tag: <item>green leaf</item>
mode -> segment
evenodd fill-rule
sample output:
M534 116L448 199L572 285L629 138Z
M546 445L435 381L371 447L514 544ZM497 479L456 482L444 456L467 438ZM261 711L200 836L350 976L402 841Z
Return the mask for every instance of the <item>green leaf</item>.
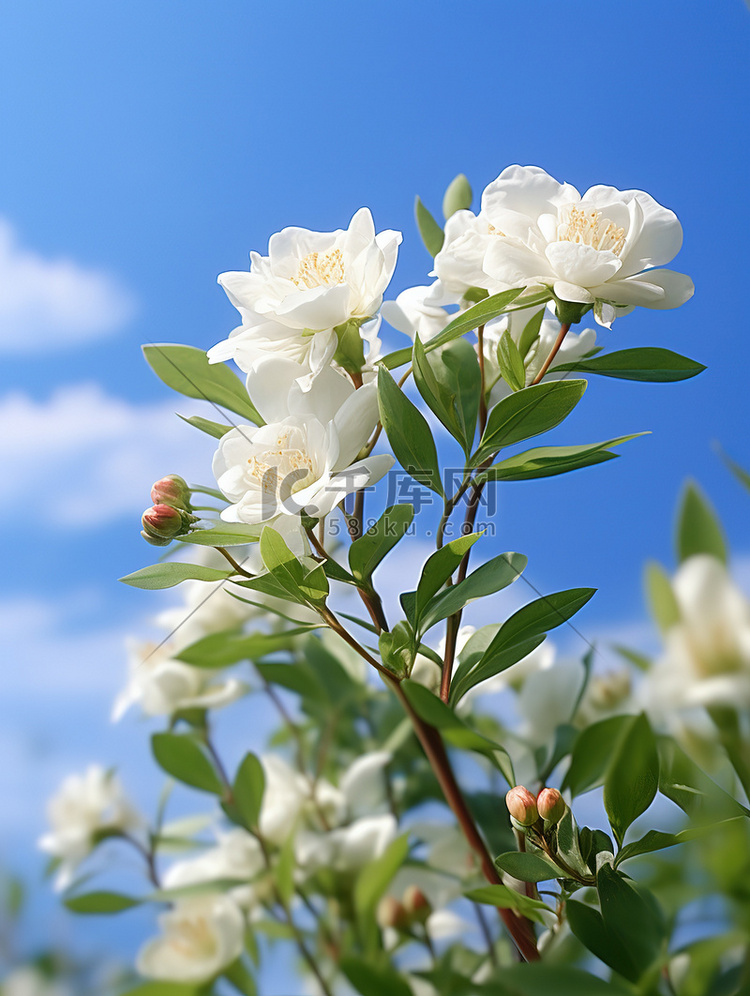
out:
M352 319L334 329L338 338L338 345L334 355L334 361L345 370L352 374L358 374L365 365L364 350L364 342L360 330L361 322L356 319Z
M527 564L527 559L524 555L516 553L506 553L496 557L479 567L462 581L441 592L431 600L420 622L420 636L441 620L464 608L466 604L478 598L495 593L511 584L521 575Z
M544 642L546 636L542 634L525 641L495 650L487 659L473 655L462 660L453 676L449 698L450 705L455 706L466 693L471 689L522 660Z
M506 291L487 297L474 306L459 314L440 333L425 344L427 352L434 350L476 329L509 310L509 306L525 291L525 287ZM524 303L523 308L528 307L530 303Z
M699 554L708 554L717 558L723 563L727 563L727 549L723 530L715 511L706 497L694 482L689 482L683 492L678 515L677 534L677 551L679 560L683 561L691 556Z
M410 673L416 653L416 645L414 633L410 625L406 621L401 621L389 632L382 632L379 637L379 647L381 658L385 667L400 680Z
M522 916L540 923L544 923L543 911L552 912L544 902L530 898L504 885L488 885L463 893L471 901L496 907L515 910Z
M524 390L526 373L523 359L519 350L509 331L507 329L503 334L498 345L497 356L501 375L513 392Z
M660 761L659 784L659 791L694 819L698 817L708 817L714 822L741 815L750 816L750 811L720 787L669 737L661 737L658 742L658 748Z
M161 981L150 981L127 991L123 996L210 996L211 990L204 985L199 986Z
M352 956L345 956L340 963L340 967L349 982L361 996L404 996L412 996L412 991L402 975L393 968L387 965L378 965L366 960Z
M288 906L292 899L295 887L294 880L295 863L294 834L290 834L284 842L280 850L276 867L275 883L283 905Z
M394 877L405 861L408 853L408 834L403 834L391 842L381 855L366 865L359 874L354 885L354 902L356 911L360 917L366 918L372 915L379 901L385 893Z
M558 364L555 370L568 370L581 373L598 374L610 377L643 382L676 382L693 377L707 369L704 365L667 349L655 347L641 347L628 349L572 362Z
M265 785L265 775L261 763L255 755L249 752L245 756L236 773L232 790L232 794L234 805L245 827L252 830L257 826Z
M637 977L638 968L629 952L617 935L612 933L606 926L601 914L596 910L578 901L569 899L566 903L566 910L569 925L573 934L586 948L607 965L626 978L631 980Z
M477 450L470 459L470 466L478 466L487 458L503 448L549 430L561 423L572 411L581 399L588 383L583 380L561 380L530 386L503 399L490 411L486 428Z
M449 542L428 558L422 570L416 592L414 616L415 623L418 621L431 599L439 592L461 563L465 554L482 535L478 533L470 533Z
M621 847L627 827L648 808L656 795L659 783L659 759L655 737L644 713L633 718L616 745L605 777L603 802L615 837Z
M589 870L583 858L580 846L579 831L572 811L569 806L557 826L556 835L556 842L557 852L572 869L582 876L588 875Z
M223 975L232 985L237 991L245 996L257 996L257 988L254 979L241 959L238 959L223 971Z
M300 598L311 605L320 605L324 603L329 591L328 582L322 566L313 562L312 570L295 557L280 534L267 525L261 534L260 550L264 565L289 595L296 599Z
M310 632L311 626L300 626L277 634L253 633L249 636L233 631L212 634L197 641L175 654L175 658L193 666L206 669L223 669L241 661L258 659L275 652L291 647L294 637Z
M642 432L619 437L599 443L554 447L540 447L521 452L494 465L477 475L478 482L488 481L523 481L558 475L595 465L616 458L619 454L611 453L606 447L617 445L646 434Z
M574 797L582 794L603 784L612 753L618 741L632 722L632 717L628 715L617 715L602 720L587 727L580 732L573 748L570 765L562 782L562 790L569 789Z
M368 581L378 565L406 533L414 517L414 507L409 504L399 504L388 507L379 520L358 539L353 542L349 549L349 564L355 579Z
M152 753L159 766L168 774L177 780L200 790L222 796L225 790L213 765L193 738L187 735L180 735L166 732L154 734L151 739Z
M403 467L417 482L425 485L442 497L444 493L440 475L436 446L429 426L424 417L406 396L385 368L381 367L378 372L378 397L381 421L395 455Z
M64 898L64 906L72 912L79 914L115 914L128 910L141 904L142 900L125 895L107 891L97 891Z
M228 523L222 522L215 527L195 529L184 536L179 537L180 542L198 546L226 547L251 544L258 541L262 529L262 525L254 526L238 523Z
M652 895L638 889L619 872L604 864L597 875L597 886L604 925L612 937L616 936L624 946L633 962L636 970L628 978L634 982L638 981L658 957L666 936L666 927L664 918Z
M732 459L726 454L720 451L721 458L734 476L743 486L746 490L750 491L750 474L742 466Z
M415 217L418 229L427 250L432 257L436 256L441 249L444 241L444 231L430 212L424 205L418 195L415 200Z
M144 356L154 372L168 386L179 393L191 398L205 400L230 410L257 425L265 424L252 403L242 382L225 364L209 364L205 351L190 346L161 343L143 346Z
M210 582L225 580L234 574L234 570L220 570L196 564L171 562L167 561L149 566L121 578L120 581L134 587L151 590L173 587L185 580L192 579Z
M218 423L199 416L193 416L187 417L177 413L179 418L209 435L215 438L220 438L233 428L232 424Z
M519 340L518 347L520 354L525 361L529 351L539 336L546 309L543 307L533 315L524 328Z
M470 210L473 199L473 195L471 186L466 176L461 172L451 181L444 194L442 207L444 216L446 220L459 210Z
M495 742L471 729L453 710L424 686L407 678L401 683L401 687L411 706L421 719L440 730L443 737L449 744L457 748L476 752L488 758L510 785L515 784L512 762L506 750Z
M414 346L414 376L416 385L422 397L436 416L462 447L467 457L473 444L478 414L481 375L476 353L468 341L459 339L428 355L420 339L416 335Z
M472 996L537 996L633 996L633 989L623 987L619 982L607 982L588 972L556 963L537 963L503 966L501 976L490 983L472 988Z
M495 865L502 871L521 881L533 883L561 878L565 875L551 860L539 853L511 851L500 855L495 860Z
M650 561L646 565L644 576L644 585L648 604L653 618L662 634L666 634L672 627L680 621L681 616L679 606L669 577L661 565L654 561Z

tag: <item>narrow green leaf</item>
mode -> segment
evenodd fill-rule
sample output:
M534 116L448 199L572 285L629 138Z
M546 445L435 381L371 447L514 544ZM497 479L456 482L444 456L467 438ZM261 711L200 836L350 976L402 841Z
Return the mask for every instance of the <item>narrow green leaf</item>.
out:
M505 330L500 340L497 352L498 363L502 377L514 392L524 389L526 373L523 359L519 350L509 331Z
M213 765L193 738L187 735L180 735L166 732L154 734L151 739L152 753L159 766L168 774L177 780L200 790L221 796L224 792L224 788Z
M699 818L709 818L713 822L741 815L750 816L750 810L743 806L724 790L717 785L670 737L662 737L657 741L660 761L659 782L659 791L694 819Z
M402 975L390 966L375 964L362 958L347 956L340 961L340 967L349 982L361 996L412 996L412 991Z
M473 655L462 660L455 672L451 684L449 699L450 706L455 706L469 690L520 662L544 642L546 635L541 634L527 640L494 650L487 659Z
M407 622L401 621L395 625L391 631L382 632L379 637L379 648L383 665L400 680L408 675L412 668L417 649L413 630Z
M677 534L677 551L679 560L683 561L691 556L699 554L708 554L717 558L723 563L727 563L727 549L723 530L715 511L705 495L694 482L689 482L683 492L678 515Z
M549 859L540 853L511 851L500 855L495 860L495 865L502 871L521 881L535 883L565 877L563 872Z
M621 847L625 833L632 822L650 806L657 792L659 781L659 758L655 738L645 713L633 718L613 752L604 783L604 805L617 842Z
M544 923L543 911L553 912L544 902L530 898L523 894L517 892L504 885L487 885L464 893L469 900L479 903L494 906L498 908L512 909L527 918L540 923Z
M123 577L119 581L134 587L151 590L173 587L185 580L191 579L209 582L225 580L234 574L234 570L224 570L211 568L196 564L178 563L168 561L149 566Z
M742 466L732 459L726 454L720 451L720 454L724 462L734 476L746 490L750 491L750 474Z
M441 249L444 241L444 233L442 228L422 202L418 195L415 200L415 217L418 229L427 250L432 257L436 256Z
M364 867L357 877L354 887L354 904L358 914L362 917L371 916L379 901L385 893L392 880L405 861L408 854L408 834L403 834L392 841L383 853Z
M662 914L652 894L642 891L620 873L605 863L598 873L597 884L603 921L610 935L618 937L636 966L636 970L630 978L634 982L641 978L661 953L662 945L666 937L666 925Z
M509 310L509 306L526 290L522 287L502 292L485 298L475 305L458 315L436 336L426 343L425 347L428 352L438 348L455 339L459 338L466 333L474 330ZM523 308L528 307L530 303L524 303Z
M233 785L232 793L233 801L245 827L252 830L257 827L265 786L265 777L263 768L257 757L249 752L245 756L236 773Z
M448 186L444 194L442 207L444 216L446 220L459 210L470 210L473 199L473 194L472 189L467 177L463 173L459 173L451 182Z
M476 428L481 380L481 374L476 353L468 341L461 338L429 354L417 335L414 344L414 376L416 385L422 397L436 416L462 447L467 456L471 450Z
M632 980L638 977L638 967L630 953L620 939L607 928L600 912L576 900L567 900L566 905L567 917L572 933L586 948L603 962L625 978Z
M312 605L323 604L329 592L328 582L322 566L313 561L307 566L295 557L280 534L267 525L261 534L260 543L260 550L263 563L276 580L293 599L299 598Z
M239 523L228 523L222 522L214 527L197 529L179 538L179 542L201 546L226 547L244 545L257 542L263 527L259 526L251 526Z
M78 914L116 914L133 908L141 904L142 900L121 894L107 891L97 891L64 898L64 904L67 909Z
M254 979L241 959L240 958L223 971L223 975L242 996L257 996L257 988Z
M525 605L510 617L501 627L487 649L482 659L483 663L492 659L493 654L519 643L524 642L558 627L574 616L596 594L596 589L588 588L575 588L543 596Z
M378 397L381 421L395 455L402 466L417 482L425 485L442 497L444 493L440 475L437 451L431 430L425 418L406 396L385 368L381 367L378 372Z
M672 587L671 580L661 565L654 561L650 561L646 565L644 576L644 585L648 604L653 618L662 634L666 634L681 618L680 610Z
M570 370L580 373L599 374L605 376L622 379L647 382L674 382L694 377L706 369L704 365L667 349L656 347L639 347L614 352L586 359L556 365L557 370Z
M193 416L187 417L177 413L179 418L209 435L215 438L220 438L233 428L231 424L215 422L199 416Z
M200 986L162 981L150 981L129 990L121 996L210 996L210 990L206 989L205 985Z
M418 621L431 599L439 592L458 567L467 551L477 542L482 534L472 533L460 537L447 543L435 553L430 556L423 567L417 587L415 606L415 621Z
M486 428L478 448L469 461L472 466L478 466L488 457L505 447L550 430L559 424L571 413L582 397L588 383L583 380L560 380L531 386L502 399L490 412Z
M215 633L201 639L174 654L176 658L194 667L208 669L223 669L241 661L258 659L291 646L294 637L310 631L310 627L304 626L282 631L277 634L268 634L256 632L248 636L234 631Z
M516 581L526 567L527 559L524 555L516 553L505 553L480 566L462 581L446 589L435 596L428 605L420 621L420 636L441 620L464 608L467 604L476 599L499 591Z
M406 533L414 517L414 507L409 504L399 504L388 507L379 520L358 539L353 542L349 549L349 564L353 574L358 580L368 580L382 560Z
M515 455L494 465L477 475L478 481L523 481L558 475L598 464L615 458L619 455L612 453L606 448L632 440L648 433L640 432L593 444L584 444L575 446L543 447L534 448Z
M604 719L585 728L579 733L572 751L571 762L562 784L562 789L569 789L574 797L582 794L603 784L610 760L618 742L632 722L632 717L628 715L618 715Z
M546 310L543 306L535 313L525 326L518 343L518 347L521 357L525 360L529 351L539 336Z
M143 346L144 356L154 372L168 386L179 393L189 397L208 401L230 410L257 425L262 425L263 421L250 399L243 383L225 364L209 364L205 351L190 346L162 343Z
M633 990L615 981L606 981L588 972L556 963L535 962L535 963L504 966L498 978L487 984L473 986L471 996L633 996Z

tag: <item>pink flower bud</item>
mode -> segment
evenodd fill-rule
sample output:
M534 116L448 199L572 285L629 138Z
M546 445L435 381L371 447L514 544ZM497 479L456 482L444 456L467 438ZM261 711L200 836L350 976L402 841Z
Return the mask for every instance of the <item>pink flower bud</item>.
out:
M400 931L406 929L409 924L409 917L402 903L392 896L386 895L380 901L377 908L376 917L377 922L381 929L389 928L393 928Z
M172 474L161 479L154 484L151 490L151 499L154 505L165 504L187 511L191 509L190 501L191 497L191 491L185 480L178 475Z
M566 810L566 803L558 790L553 788L543 788L539 793L537 797L537 807L539 815L546 821L555 824L561 820Z
M429 900L418 886L412 885L405 890L403 897L403 906L407 914L414 920L424 923L432 912L432 908Z
M529 790L522 786L516 786L508 791L505 798L507 808L512 818L520 825L526 827L533 825L538 820L538 812L535 797Z
M157 540L157 545L164 545L163 541L168 541L175 537L188 531L191 517L185 512L163 503L159 503L146 510L143 514L142 519L143 531L150 537Z

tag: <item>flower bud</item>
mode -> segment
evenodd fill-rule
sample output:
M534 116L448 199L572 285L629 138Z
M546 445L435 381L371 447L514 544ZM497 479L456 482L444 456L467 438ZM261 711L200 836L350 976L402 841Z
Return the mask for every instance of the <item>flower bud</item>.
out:
M189 512L191 508L191 491L185 480L178 475L172 474L161 479L154 484L151 490L151 499L154 505L166 504L178 509L182 509Z
M565 802L559 791L553 788L543 788L539 793L537 797L537 807L539 815L543 819L553 824L557 824L561 820L565 813L567 807Z
M376 920L381 929L392 928L401 931L409 927L409 916L402 903L394 897L390 895L386 895L380 901L377 908L376 916Z
M142 517L142 522L144 538L156 545L164 545L177 536L187 533L194 518L184 511L163 503L159 503L146 510Z
M432 907L429 900L418 886L412 885L405 890L403 897L403 908L412 920L422 923L426 921L432 911Z
M535 797L529 790L522 786L516 786L508 791L505 798L507 808L512 818L523 827L532 826L538 819L538 812Z

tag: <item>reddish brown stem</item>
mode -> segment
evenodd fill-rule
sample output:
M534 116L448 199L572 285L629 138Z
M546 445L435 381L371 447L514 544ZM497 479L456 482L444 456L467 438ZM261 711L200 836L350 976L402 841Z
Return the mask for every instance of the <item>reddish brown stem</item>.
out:
M562 323L560 331L554 344L541 369L533 381L531 386L533 386L541 382L541 381L549 369L553 361L560 349L567 334L570 329L570 323Z

